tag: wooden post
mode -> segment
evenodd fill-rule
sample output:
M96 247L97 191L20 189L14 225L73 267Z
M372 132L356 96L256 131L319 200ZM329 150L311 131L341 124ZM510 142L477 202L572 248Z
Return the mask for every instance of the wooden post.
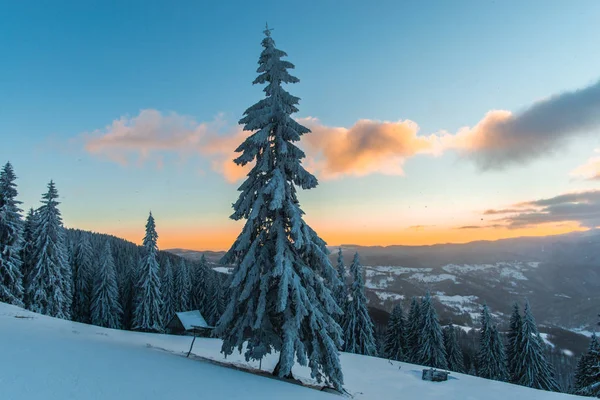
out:
M196 328L193 328L193 332L194 334L192 342L189 350L186 356L186 358L189 358L189 356L191 353L196 337Z

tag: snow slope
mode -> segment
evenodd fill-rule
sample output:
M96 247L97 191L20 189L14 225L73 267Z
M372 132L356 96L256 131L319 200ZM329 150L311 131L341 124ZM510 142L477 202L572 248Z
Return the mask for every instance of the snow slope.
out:
M81 400L112 399L143 400L189 398L250 399L335 399L334 395L217 365L197 359L186 359L183 355L189 348L191 338L187 337L119 331L61 320L32 313L0 302L0 389L2 399L21 400L30 399L61 400L74 399ZM498 400L507 398L532 400L573 399L578 397L546 392L459 374L452 374L449 381L441 383L421 381L421 366L350 354L342 354L341 358L345 377L345 389L357 399L393 399ZM242 356L235 354L225 361L219 351L221 342L216 339L197 339L193 353L205 358L258 369L258 363L246 363ZM294 370L295 376L307 382L311 382L308 369L300 367ZM263 371L273 369L277 357L272 356L262 362Z

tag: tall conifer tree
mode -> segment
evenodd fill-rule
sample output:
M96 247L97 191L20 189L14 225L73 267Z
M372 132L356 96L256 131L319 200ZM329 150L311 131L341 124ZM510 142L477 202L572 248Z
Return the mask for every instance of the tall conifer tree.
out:
M421 313L420 306L417 297L412 296L409 313L407 320L407 360L414 363L418 362L419 339L421 332Z
M191 306L190 301L190 294L192 286L190 273L186 261L182 258L179 263L175 276L175 303L176 311L180 312L183 311L189 311Z
M387 358L398 361L405 361L407 357L407 342L406 344L407 329L406 322L401 304L397 303L394 307L389 319L385 338L384 351Z
M80 239L76 246L73 258L73 278L74 284L73 307L73 319L78 322L89 323L90 321L91 298L93 289L93 272L94 274L93 261L94 257L92 248L87 235L83 235Z
M510 322L508 335L507 352L506 350L508 369L509 381L514 383L518 380L518 376L516 376L517 368L518 349L521 341L522 329L522 319L518 303L516 301L513 305L513 310L510 318Z
M163 326L169 323L177 311L187 311L185 310L176 310L175 289L175 282L172 264L167 257L162 267L161 284L161 293L163 301L163 307L162 311L163 321Z
M72 276L67 254L65 235L57 200L59 196L53 181L48 184L48 192L43 195L42 205L36 213L36 222L34 230L35 246L34 265L30 273L27 291L30 302L29 308L33 311L64 319L70 319L72 302Z
M24 293L24 301L25 307L29 308L30 304L30 298L27 289L29 286L29 279L31 276L31 272L35 265L35 249L36 241L34 236L36 214L32 207L27 214L24 222L23 235L23 245L21 251L22 269L22 273Z
M192 309L199 310L203 315L207 315L206 296L207 286L206 277L208 270L208 265L204 254L202 254L199 265L197 265L192 274L192 286L190 296L190 301Z
M480 321L481 325L479 346L478 359L478 376L489 379L498 380L507 380L506 358L503 344L498 331L492 324L491 317L487 305L482 306Z
M119 301L119 292L118 292L116 271L110 242L106 240L103 250L101 254L100 264L96 272L92 297L91 302L91 322L96 325L116 329L121 328L122 310Z
M503 381L507 381L509 378L505 348L504 343L496 325L491 327L491 349L495 363L493 368L494 372L494 375L492 375L492 379Z
M418 341L417 362L422 365L437 368L443 369L447 368L446 353L444 347L442 330L439 322L437 313L433 305L431 296L429 292L424 297L420 306L421 322L421 329Z
M222 283L218 273L214 272L210 280L211 288L211 293L210 300L208 306L208 316L210 324L215 325L220 318L222 314L224 308L223 303L224 299L223 298Z
M246 358L259 360L273 350L279 352L279 361L273 373L281 377L291 376L292 366L297 362L310 368L312 377L341 388L343 380L337 348L341 343L341 330L334 317L341 312L328 285L337 281L335 271L330 263L325 242L304 222L295 188L310 189L317 186L317 179L303 168L300 160L306 156L294 143L310 131L290 116L297 111L298 98L288 93L281 85L299 82L287 71L295 67L288 61L282 60L286 53L276 48L270 30L266 29L255 84L265 84L265 98L246 110L245 115L240 121L246 131L254 132L235 150L242 154L234 161L241 166L254 162L246 180L239 188L241 192L231 217L235 220L246 219L244 228L222 261L236 265L230 284L229 303L216 328L216 335L223 338L222 352L227 355L246 344Z
M23 240L22 236L23 226L19 206L20 202L16 199L18 193L15 184L16 177L12 165L8 161L0 172L0 301L23 307L23 299L24 293L23 284L21 250L23 246Z
M587 353L582 355L578 362L575 376L574 389L575 394L586 396L600 397L600 345L595 334L593 334L591 338Z
M150 212L146 226L146 233L143 241L144 253L139 272L138 288L139 292L138 300L134 316L134 320L133 329L149 332L160 332L162 329L162 298L160 289L159 266L157 259L158 248L157 245L158 236L155 225L155 220Z
M545 345L539 333L533 316L528 301L526 301L524 311L521 336L516 351L515 368L515 383L523 386L550 391L559 391L559 388L553 376L553 372L551 366L547 360L545 353Z
M445 328L443 332L444 340L444 346L446 353L447 362L448 366L448 370L461 373L465 372L463 353L460 347L457 337L456 332L456 328L451 324Z
M367 299L365 293L362 267L360 262L358 253L355 253L354 259L350 267L353 280L350 291L351 300L348 303L344 320L345 321L344 332L344 351L352 353L374 356L377 355L377 349L374 337L374 326L368 312L367 303Z

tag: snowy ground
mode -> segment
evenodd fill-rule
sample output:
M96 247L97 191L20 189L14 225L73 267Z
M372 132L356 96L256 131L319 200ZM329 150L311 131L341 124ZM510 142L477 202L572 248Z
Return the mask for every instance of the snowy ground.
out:
M59 400L75 399L80 400L112 399L143 400L186 398L252 399L335 399L334 395L194 359L187 359L182 355L188 350L191 337L137 333L107 329L46 317L0 303L0 391L2 399L19 400L32 399ZM420 379L421 368L415 365L393 362L384 359L347 354L341 354L347 390L356 399L480 400L522 399L533 400L560 399L569 400L577 397L561 394L545 392L459 374L452 374L449 381L440 383L425 382ZM221 341L214 339L197 339L193 353L204 358L250 367L259 368L257 363L247 364L239 354L224 360L219 351ZM295 376L310 383L309 370L297 367L294 371ZM263 361L262 367L265 371L272 368L277 360L272 357Z

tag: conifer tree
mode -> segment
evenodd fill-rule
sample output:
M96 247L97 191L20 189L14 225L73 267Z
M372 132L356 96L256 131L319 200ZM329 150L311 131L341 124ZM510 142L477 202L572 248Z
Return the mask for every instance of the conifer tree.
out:
M162 329L162 298L160 289L159 266L157 259L158 248L157 245L158 235L156 231L154 218L150 212L146 226L146 233L143 241L144 255L140 266L139 275L138 287L140 291L134 317L133 329L149 332L160 332Z
M502 381L507 381L509 377L507 365L506 354L504 344L496 325L491 327L491 344L491 350L495 364L493 368L494 374L491 379Z
M442 330L438 318L437 313L433 305L431 296L428 291L420 304L421 324L421 329L418 342L417 361L420 365L443 369L447 369L446 353L444 347Z
M122 310L118 298L119 294L117 284L117 279L113 255L109 241L107 240L101 253L100 264L96 272L96 274L91 302L91 320L92 324L109 328L117 329L121 327Z
M34 235L36 214L32 207L27 214L23 227L23 235L22 233L23 243L21 251L23 285L24 291L24 301L25 307L30 308L30 301L27 290L29 286L29 279L32 271L35 265L35 245L36 241Z
M352 353L374 356L377 355L377 349L373 333L374 327L367 308L367 300L365 293L363 275L358 253L355 253L354 259L350 267L350 271L353 278L353 282L350 291L351 299L348 303L347 310L345 317L344 336L344 351Z
M35 246L34 265L30 273L27 291L30 302L30 307L32 311L64 319L70 319L72 300L72 278L67 256L65 236L61 215L58 206L58 193L52 180L48 185L48 192L43 195L42 205L36 213L36 222L34 230Z
M574 385L574 393L578 395L600 397L600 345L594 332L591 338L587 353L583 354L578 361Z
M161 291L163 302L163 307L162 311L163 319L163 327L165 327L171 320L177 311L175 305L176 305L175 292L175 280L172 265L168 257L162 265L161 286Z
M139 250L136 245L135 252L128 254L125 260L126 267L122 275L117 275L118 280L120 305L123 311L122 325L126 329L132 329L134 316L138 298L137 300L138 293L137 284L139 280L139 275L138 273L141 260L138 255Z
M93 289L93 274L94 270L93 265L93 251L87 235L83 235L80 239L75 249L73 260L73 286L74 290L72 311L73 309L73 320L85 323L90 323L91 298Z
M204 253L200 260L200 264L194 269L192 279L192 286L190 295L190 299L191 307L195 310L199 310L202 315L207 315L206 298L207 285L206 284L206 276L208 267L206 259Z
M208 313L209 323L214 326L220 318L223 311L223 299L222 284L219 275L216 271L212 276L210 280L211 286L211 295L210 300L208 306Z
M498 380L507 380L506 358L503 344L497 330L492 324L491 317L487 305L483 305L481 312L480 323L481 323L478 359L478 376L489 379Z
M516 301L513 305L513 310L510 319L508 336L507 334L508 341L506 355L507 353L507 359L509 380L513 383L517 381L518 377L516 376L517 366L516 364L518 355L518 347L521 343L522 327L522 318L520 312L519 305Z
M421 314L420 305L417 298L413 296L411 299L411 303L409 313L407 320L407 334L406 338L407 346L407 360L414 363L418 362L419 339L421 331Z
M528 302L526 300L524 311L520 341L516 350L515 371L516 383L523 386L550 391L560 391L554 378L552 369L546 358L545 351L545 345L539 333Z
M337 266L337 273L339 281L339 285L336 291L336 295L337 303L340 309L345 313L348 301L348 288L346 284L346 269L344 263L341 246L338 251ZM344 315L339 313L337 320L340 326L344 326Z
M23 287L21 251L23 244L22 234L23 226L20 213L21 211L18 206L21 202L16 199L18 193L15 184L16 176L11 165L8 161L0 172L0 301L22 307L24 305L23 300L24 291Z
M463 353L458 342L456 332L456 328L451 324L443 330L444 346L446 353L447 362L448 366L447 365L448 370L461 373L465 372Z
M179 263L175 276L175 301L176 311L180 312L185 311L189 311L191 306L190 302L191 280L189 269L187 264L183 258L182 258Z
M341 329L334 318L341 312L328 286L338 280L327 256L328 252L325 242L304 222L296 192L296 186L306 189L317 187L317 179L303 168L300 160L306 156L294 143L310 131L290 116L296 112L299 99L285 91L282 85L299 82L287 71L295 67L292 63L282 60L286 53L276 48L270 30L266 29L255 84L265 84L265 98L246 110L244 117L240 121L246 131L254 132L236 149L242 154L234 161L241 166L254 162L246 180L239 188L241 192L231 217L235 220L247 219L244 227L222 262L237 265L230 282L229 303L216 328L216 334L223 339L222 352L227 355L246 344L246 358L258 360L273 350L279 352L279 360L273 374L288 378L296 361L310 368L312 376L319 382L323 380L339 389L343 381L337 346L341 345Z
M407 344L406 342L407 328L403 310L401 304L397 303L394 307L389 319L385 338L384 351L387 358L398 361L405 361L407 356Z

